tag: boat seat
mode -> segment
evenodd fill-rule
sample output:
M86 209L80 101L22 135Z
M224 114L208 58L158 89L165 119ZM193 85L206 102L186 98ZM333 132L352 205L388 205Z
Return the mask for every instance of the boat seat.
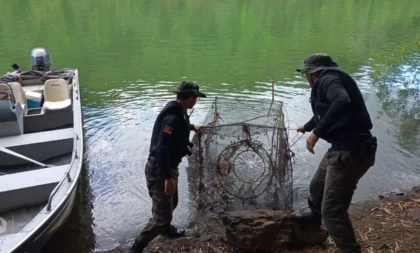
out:
M73 128L62 129L24 134L0 138L0 146L6 148L40 162L44 161L48 159L62 155L71 153L73 150L74 132ZM6 166L28 164L29 162L25 160L0 151L0 166Z
M50 79L45 82L44 89L44 101L43 108L46 110L61 110L69 108L71 105L71 99L69 87L67 82L63 79Z
M40 84L42 85L33 85L23 86L24 91L31 91L36 92L43 93L44 89L44 84ZM69 91L71 91L72 88L72 84L68 84ZM68 82L67 80L66 82Z
M0 212L33 205L40 204L47 202L52 191L58 183L62 180L69 165L62 165L64 166L59 166L28 171L0 176Z
M19 102L23 110L25 111L26 108L25 107L27 103L26 99L25 92L19 82L8 82L9 86L12 88L13 94L16 100L17 101Z
M9 84L7 83L0 83L0 100L8 100L15 105L16 99L14 95L11 91L11 88Z
M23 109L16 101L16 99L13 93L13 90L9 84L5 83L0 83L0 137L9 136L19 135L23 134L23 117L24 113Z

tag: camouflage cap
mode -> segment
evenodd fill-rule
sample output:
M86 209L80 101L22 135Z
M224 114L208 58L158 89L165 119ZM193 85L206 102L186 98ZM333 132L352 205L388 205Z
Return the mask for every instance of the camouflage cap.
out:
M176 89L171 92L178 93L188 93L194 96L199 97L205 97L207 96L203 93L199 91L199 86L193 82L183 81L182 81Z
M311 74L315 72L320 70L333 68L338 70L339 66L339 65L333 61L331 57L329 55L321 53L317 53L311 55L306 58L304 62L304 66L295 70L304 74Z

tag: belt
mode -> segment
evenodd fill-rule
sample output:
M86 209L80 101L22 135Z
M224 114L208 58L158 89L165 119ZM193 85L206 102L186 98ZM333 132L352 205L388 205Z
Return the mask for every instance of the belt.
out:
M349 139L345 139L337 140L333 142L331 148L328 150L333 151L349 151L364 152L368 146L369 146L371 141L374 137L370 134L366 134L368 135L356 135L351 137L353 138Z
M157 165L158 167L157 160L154 156L150 156L149 158L148 156L148 163L153 166L157 167ZM179 165L174 165L174 164L171 160L169 164L169 165L173 167L177 167Z
M334 136L331 137L331 143L342 142L353 142L364 141L369 139L373 136L372 135L369 130L369 132L357 133L342 133L338 135Z
M157 162L155 157L151 156L152 157L148 157L148 162L152 168L151 169L155 172L152 172L157 174L155 175L160 175L160 170L159 170ZM176 168L170 168L172 174L174 178L178 178L179 174L179 170L178 167L174 167Z

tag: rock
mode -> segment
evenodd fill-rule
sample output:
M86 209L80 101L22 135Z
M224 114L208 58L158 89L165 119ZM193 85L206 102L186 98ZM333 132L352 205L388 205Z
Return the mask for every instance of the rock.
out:
M411 192L418 193L420 194L420 186L415 186L417 187L413 187L411 191Z
M223 223L226 227L226 238L228 243L234 247L246 251L263 251L280 252L295 247L303 247L324 244L328 237L328 233L324 230L311 228L307 225L299 224L297 218L290 213L281 211L260 210L254 211L237 211L226 213L222 218Z
M378 244L376 247L377 250L381 251L387 249L389 249L389 246L387 244L383 243L382 244Z
M403 196L404 194L400 189L396 188L390 193L393 193L398 196Z
M411 220L416 222L420 222L420 208L413 208L408 211L408 215L410 219Z
M381 199L383 199L387 197L388 196L390 196L390 192L381 192L378 197Z
M200 238L200 241L205 242L212 240L212 235L210 234L204 234L206 235L202 235Z

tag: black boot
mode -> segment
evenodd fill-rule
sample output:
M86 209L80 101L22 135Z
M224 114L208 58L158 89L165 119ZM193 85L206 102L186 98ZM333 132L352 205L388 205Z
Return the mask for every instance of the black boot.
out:
M181 237L185 236L185 230L183 229L179 229L172 225L170 225L170 226L166 232L164 234L171 237Z
M131 253L143 253L143 251L146 247L146 245L143 245L137 242L137 239L132 246L130 252Z
M297 220L297 222L303 225L306 225L316 229L320 228L322 223L322 217L319 215L314 214L311 212L307 212L309 213L306 213L299 215L296 216Z
M322 221L322 216L320 210L316 208L314 204L311 196L309 196L307 201L308 201L309 212L305 212L298 216L296 216L297 219L300 224L308 226L315 229L319 229L321 227Z

